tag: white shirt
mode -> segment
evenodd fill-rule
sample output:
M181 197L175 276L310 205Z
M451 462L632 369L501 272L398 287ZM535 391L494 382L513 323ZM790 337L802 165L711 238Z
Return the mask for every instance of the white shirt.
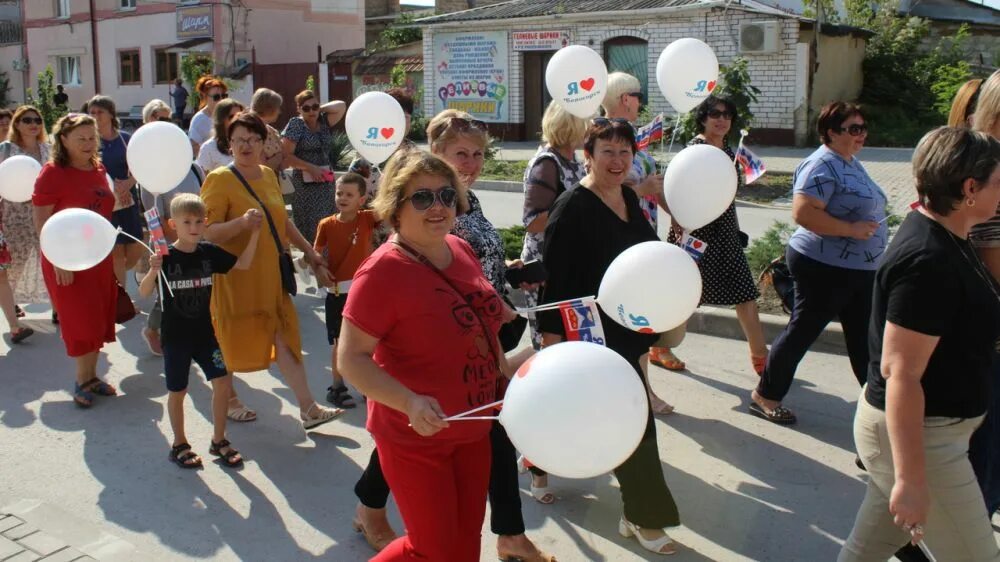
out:
M212 137L201 145L201 147L196 162L207 174L220 167L228 166L233 160L231 155L222 153L218 148L216 138Z
M192 118L189 127L189 138L200 145L206 142L213 135L213 125L212 118L201 111L197 111Z

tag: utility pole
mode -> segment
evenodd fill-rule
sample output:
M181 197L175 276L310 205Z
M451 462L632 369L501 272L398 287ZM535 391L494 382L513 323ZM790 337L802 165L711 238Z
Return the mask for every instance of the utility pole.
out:
M95 4L95 0L89 0L89 16L91 32L91 44L93 65L94 77L94 88L95 94L100 94L100 68L98 46L97 23Z

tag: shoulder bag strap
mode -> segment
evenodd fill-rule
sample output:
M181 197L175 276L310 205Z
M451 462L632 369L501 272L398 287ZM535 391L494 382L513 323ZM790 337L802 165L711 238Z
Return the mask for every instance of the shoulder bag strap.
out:
M483 331L499 374L503 376L496 345L495 337L491 337L490 331L476 308L449 278L425 256L420 253L401 240L397 235L390 241L399 247L415 257L420 263L426 266L437 274L443 281L447 283L460 298L469 306Z
M277 248L280 257L285 251L272 218L266 206L252 189L244 177L236 168L234 164L230 164L228 167L234 174L251 196L256 200L264 214L269 226L272 236Z

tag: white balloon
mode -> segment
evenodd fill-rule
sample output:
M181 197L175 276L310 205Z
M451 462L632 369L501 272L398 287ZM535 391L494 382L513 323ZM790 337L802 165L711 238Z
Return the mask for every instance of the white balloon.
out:
M680 113L686 113L695 107L711 94L718 81L719 69L717 57L711 47L699 40L691 38L683 38L673 42L664 49L658 60L656 70L657 82L661 91L673 108Z
M662 333L681 325L692 315L699 303L702 291L702 279L697 265L688 253L675 245L660 241L651 241L635 245L620 254L611 263L602 279L597 300L604 312L616 322L631 330L646 333Z
M570 341L545 348L523 365L511 380L499 418L514 445L531 463L552 474L569 478L589 478L610 472L623 463L635 451L645 431L648 413L645 389L637 373L627 361L611 349L590 342Z
M375 166L387 160L402 142L406 133L406 125L405 114L397 101L384 92L367 92L355 99L348 108L345 119L345 126L348 137L354 149L363 157Z
M60 211L52 215L45 223L40 233L40 246L43 254L55 266L66 271L80 271L88 269L100 263L112 252L117 236L117 230L102 216L87 209L73 208Z
M718 218L735 200L738 178L734 163L723 150L707 144L686 147L674 157L667 168L664 179L664 190L671 216L675 220L688 231L703 227Z
M554 54L547 65L545 78L547 89L554 101L572 114L583 119L589 118L595 114L603 101L607 90L608 74L606 66L600 55L588 47L577 45L571 45L562 48Z
M142 126L132 135L127 148L127 161L129 169L141 187L150 193L162 194L170 191L182 182L190 170L193 160L193 150L188 135L175 124L166 122L154 122Z
M30 202L34 189L34 185L42 167L35 159L25 155L17 155L6 159L0 165L0 198L17 203Z

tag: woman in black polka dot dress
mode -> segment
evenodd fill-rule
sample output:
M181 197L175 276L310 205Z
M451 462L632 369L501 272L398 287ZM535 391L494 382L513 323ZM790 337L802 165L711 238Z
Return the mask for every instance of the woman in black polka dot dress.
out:
M722 215L704 227L694 230L691 234L707 244L707 249L698 263L703 283L701 304L735 306L739 321L749 344L752 367L758 375L763 371L768 352L761 325L756 301L760 295L744 253L734 200ZM735 105L729 100L710 95L696 110L696 122L699 133L688 145L708 144L724 150L735 162L735 154L729 145L727 138L736 115ZM678 245L682 234L672 229L668 239ZM744 180L742 170L737 165L738 187L742 187Z

